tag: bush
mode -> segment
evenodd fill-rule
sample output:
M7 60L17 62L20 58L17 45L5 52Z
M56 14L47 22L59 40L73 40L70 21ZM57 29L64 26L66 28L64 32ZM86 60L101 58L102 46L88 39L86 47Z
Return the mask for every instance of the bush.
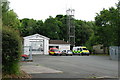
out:
M19 63L20 59L21 51L21 39L18 31L16 31L13 29L7 27L3 27L2 34L2 70L3 74L18 74L20 69Z

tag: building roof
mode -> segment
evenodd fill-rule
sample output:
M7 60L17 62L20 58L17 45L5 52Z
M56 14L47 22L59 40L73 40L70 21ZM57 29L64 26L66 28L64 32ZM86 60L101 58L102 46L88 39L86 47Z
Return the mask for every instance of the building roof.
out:
M28 38L39 37L47 39L51 39L49 38L39 34L33 34L35 35L31 35L29 36L23 37L24 39Z
M68 43L62 40L51 40L50 39L49 44L71 44L69 43Z

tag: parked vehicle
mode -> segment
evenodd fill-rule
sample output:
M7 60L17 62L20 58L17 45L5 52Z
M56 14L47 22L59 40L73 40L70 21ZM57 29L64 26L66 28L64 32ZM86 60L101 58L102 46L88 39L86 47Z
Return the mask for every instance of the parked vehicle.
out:
M60 55L61 56L62 55L58 48L50 48L49 53L49 55Z
M24 54L22 54L21 57L22 61L24 61L28 59L30 57L28 55Z
M62 55L67 55L65 56L70 55L72 56L73 54L71 50L64 50L60 53L62 53Z
M79 55L88 55L88 57L90 53L88 49L84 46L76 46L78 47L73 47L73 50L72 51L75 56L76 54Z

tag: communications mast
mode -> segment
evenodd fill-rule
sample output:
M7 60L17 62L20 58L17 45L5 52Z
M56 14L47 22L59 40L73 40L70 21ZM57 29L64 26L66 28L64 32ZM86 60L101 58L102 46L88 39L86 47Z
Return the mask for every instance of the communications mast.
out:
M68 36L68 41L71 45L72 47L75 46L75 32L74 19L74 14L75 10L73 9L68 9L67 11L66 9L67 18L67 22Z

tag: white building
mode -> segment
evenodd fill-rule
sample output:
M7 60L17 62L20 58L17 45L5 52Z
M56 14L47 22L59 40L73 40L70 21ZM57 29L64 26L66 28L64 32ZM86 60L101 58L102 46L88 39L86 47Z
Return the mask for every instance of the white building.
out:
M65 50L70 50L70 43L68 43L62 40L50 40L49 43L49 48L55 47L59 49L60 51Z
M49 46L49 38L46 37L39 34L35 34L33 35L32 35L24 37L24 54L25 54L29 55L31 50L32 54L48 54Z

